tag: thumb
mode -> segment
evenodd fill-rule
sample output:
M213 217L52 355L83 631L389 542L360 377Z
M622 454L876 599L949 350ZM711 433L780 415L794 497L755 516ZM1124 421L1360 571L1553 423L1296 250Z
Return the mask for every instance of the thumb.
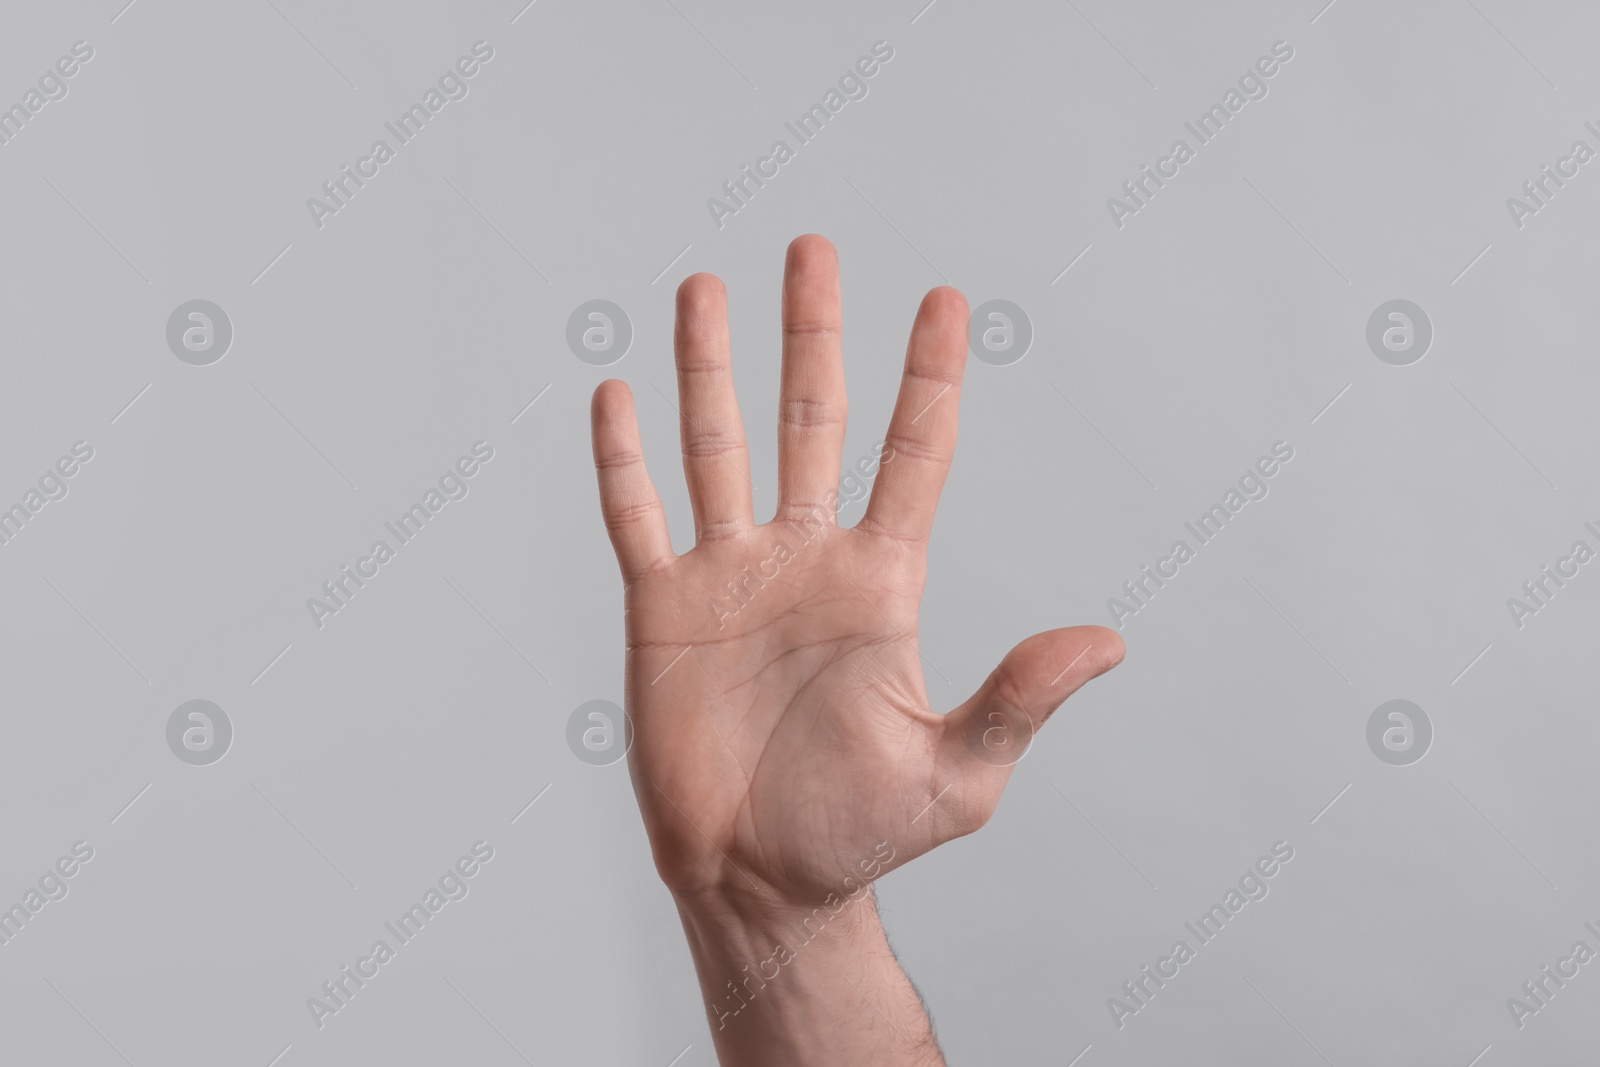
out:
M1101 626L1079 626L1048 631L1029 637L1011 650L969 700L945 716L938 760L965 793L956 809L969 812L976 824L961 832L970 832L989 819L1014 765L1023 757L1042 723L1079 687L1123 661L1124 645L1117 632Z

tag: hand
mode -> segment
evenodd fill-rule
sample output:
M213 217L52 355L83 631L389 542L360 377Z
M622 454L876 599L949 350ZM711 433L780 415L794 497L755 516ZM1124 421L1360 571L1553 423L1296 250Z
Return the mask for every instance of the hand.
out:
M602 509L625 582L628 708L635 728L629 763L658 872L680 902L735 901L742 907L807 909L854 894L851 887L985 824L1032 733L1071 692L1122 659L1121 638L1103 627L1077 627L1036 634L1013 649L969 700L945 716L930 710L916 640L927 547L937 501L954 453L961 378L967 352L968 306L958 290L938 287L924 298L912 328L901 386L866 514L853 529L835 525L846 414L837 259L827 240L807 235L790 244L784 278L777 515L765 526L753 523L748 456L731 375L725 289L713 275L693 275L678 288L675 337L683 460L696 526L696 547L674 556L663 511L645 468L630 392L621 381L606 381L595 392L591 420Z

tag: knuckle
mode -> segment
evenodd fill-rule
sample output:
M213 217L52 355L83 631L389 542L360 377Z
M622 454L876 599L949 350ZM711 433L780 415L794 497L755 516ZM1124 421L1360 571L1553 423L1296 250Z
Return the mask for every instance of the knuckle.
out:
M743 453L745 447L742 435L730 430L708 430L691 432L686 438L683 445L683 455L692 458L713 458Z
M905 382L931 385L940 389L953 388L960 385L962 377L959 369L945 373L933 372L920 368L908 368L904 373L903 378Z
M676 364L680 381L699 376L707 376L718 377L726 374L729 369L728 361L714 357L705 357L681 356Z
M778 506L774 520L793 522L804 522L814 527L837 525L836 509L821 501L785 500Z
M876 539L883 544L892 546L897 554L894 559L916 558L909 554L922 551L927 537L903 532L895 527L868 514L862 517L853 528L860 533Z
M661 506L658 501L640 501L609 505L605 510L604 518L607 529L613 532L633 526L652 518L661 512Z
M642 463L643 457L638 450L622 449L607 452L596 457L595 463L596 469L602 471L630 467L636 464Z
M916 461L935 463L945 463L949 461L949 453L947 449L938 448L923 438L901 432L890 432L885 442L888 449L892 449L896 459L903 457Z
M786 397L779 400L779 423L790 428L805 429L831 428L843 425L843 421L836 402L810 397Z
M800 320L784 322L783 332L784 338L816 338L826 340L837 338L841 335L841 328L837 320Z
M697 543L704 543L727 540L740 536L745 528L745 524L736 519L707 519L698 526L696 533Z

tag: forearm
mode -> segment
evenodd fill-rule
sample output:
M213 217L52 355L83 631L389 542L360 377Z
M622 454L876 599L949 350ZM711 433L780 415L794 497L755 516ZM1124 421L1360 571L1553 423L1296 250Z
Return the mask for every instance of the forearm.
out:
M889 949L870 890L853 902L834 897L832 906L806 907L745 898L677 901L699 977L719 1058L724 1067L847 1067L870 1064L891 1067L944 1067L919 997Z

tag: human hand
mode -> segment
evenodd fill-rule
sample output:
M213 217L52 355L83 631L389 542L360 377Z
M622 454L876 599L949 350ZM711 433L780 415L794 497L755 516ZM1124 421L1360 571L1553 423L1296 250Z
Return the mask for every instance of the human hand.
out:
M917 994L898 967L871 906L870 882L890 868L984 825L1035 730L1072 691L1121 660L1122 640L1103 626L1074 627L1037 634L1014 648L968 701L944 716L930 710L916 640L927 547L937 501L953 455L969 313L960 292L942 287L925 296L913 326L901 385L867 511L854 529L835 524L846 411L837 259L828 241L808 235L791 243L785 269L777 515L764 526L753 523L748 457L731 376L725 289L712 275L692 275L678 289L675 338L683 461L696 523L696 547L674 555L662 506L645 470L630 391L620 380L603 382L593 397L592 428L603 515L626 583L626 699L635 732L628 760L658 872L677 899L723 1063L803 1067L857 1063L923 1065L944 1063Z
M967 306L959 291L938 287L925 296L911 331L904 374L867 512L854 529L835 526L846 412L837 257L826 239L807 235L791 243L785 268L777 514L770 524L753 523L747 451L731 375L725 289L713 275L692 275L678 289L675 340L684 464L698 540L691 552L674 556L661 504L645 470L630 392L621 381L605 381L593 396L593 433L603 512L625 580L628 706L635 732L629 763L658 870L679 897L751 894L809 906L821 901L887 842L897 865L986 823L1016 762L1035 730L1070 693L1122 659L1122 642L1114 631L1090 625L1038 633L1013 649L972 697L946 716L930 710L915 640L928 543L938 497L954 452L961 377L967 353Z

